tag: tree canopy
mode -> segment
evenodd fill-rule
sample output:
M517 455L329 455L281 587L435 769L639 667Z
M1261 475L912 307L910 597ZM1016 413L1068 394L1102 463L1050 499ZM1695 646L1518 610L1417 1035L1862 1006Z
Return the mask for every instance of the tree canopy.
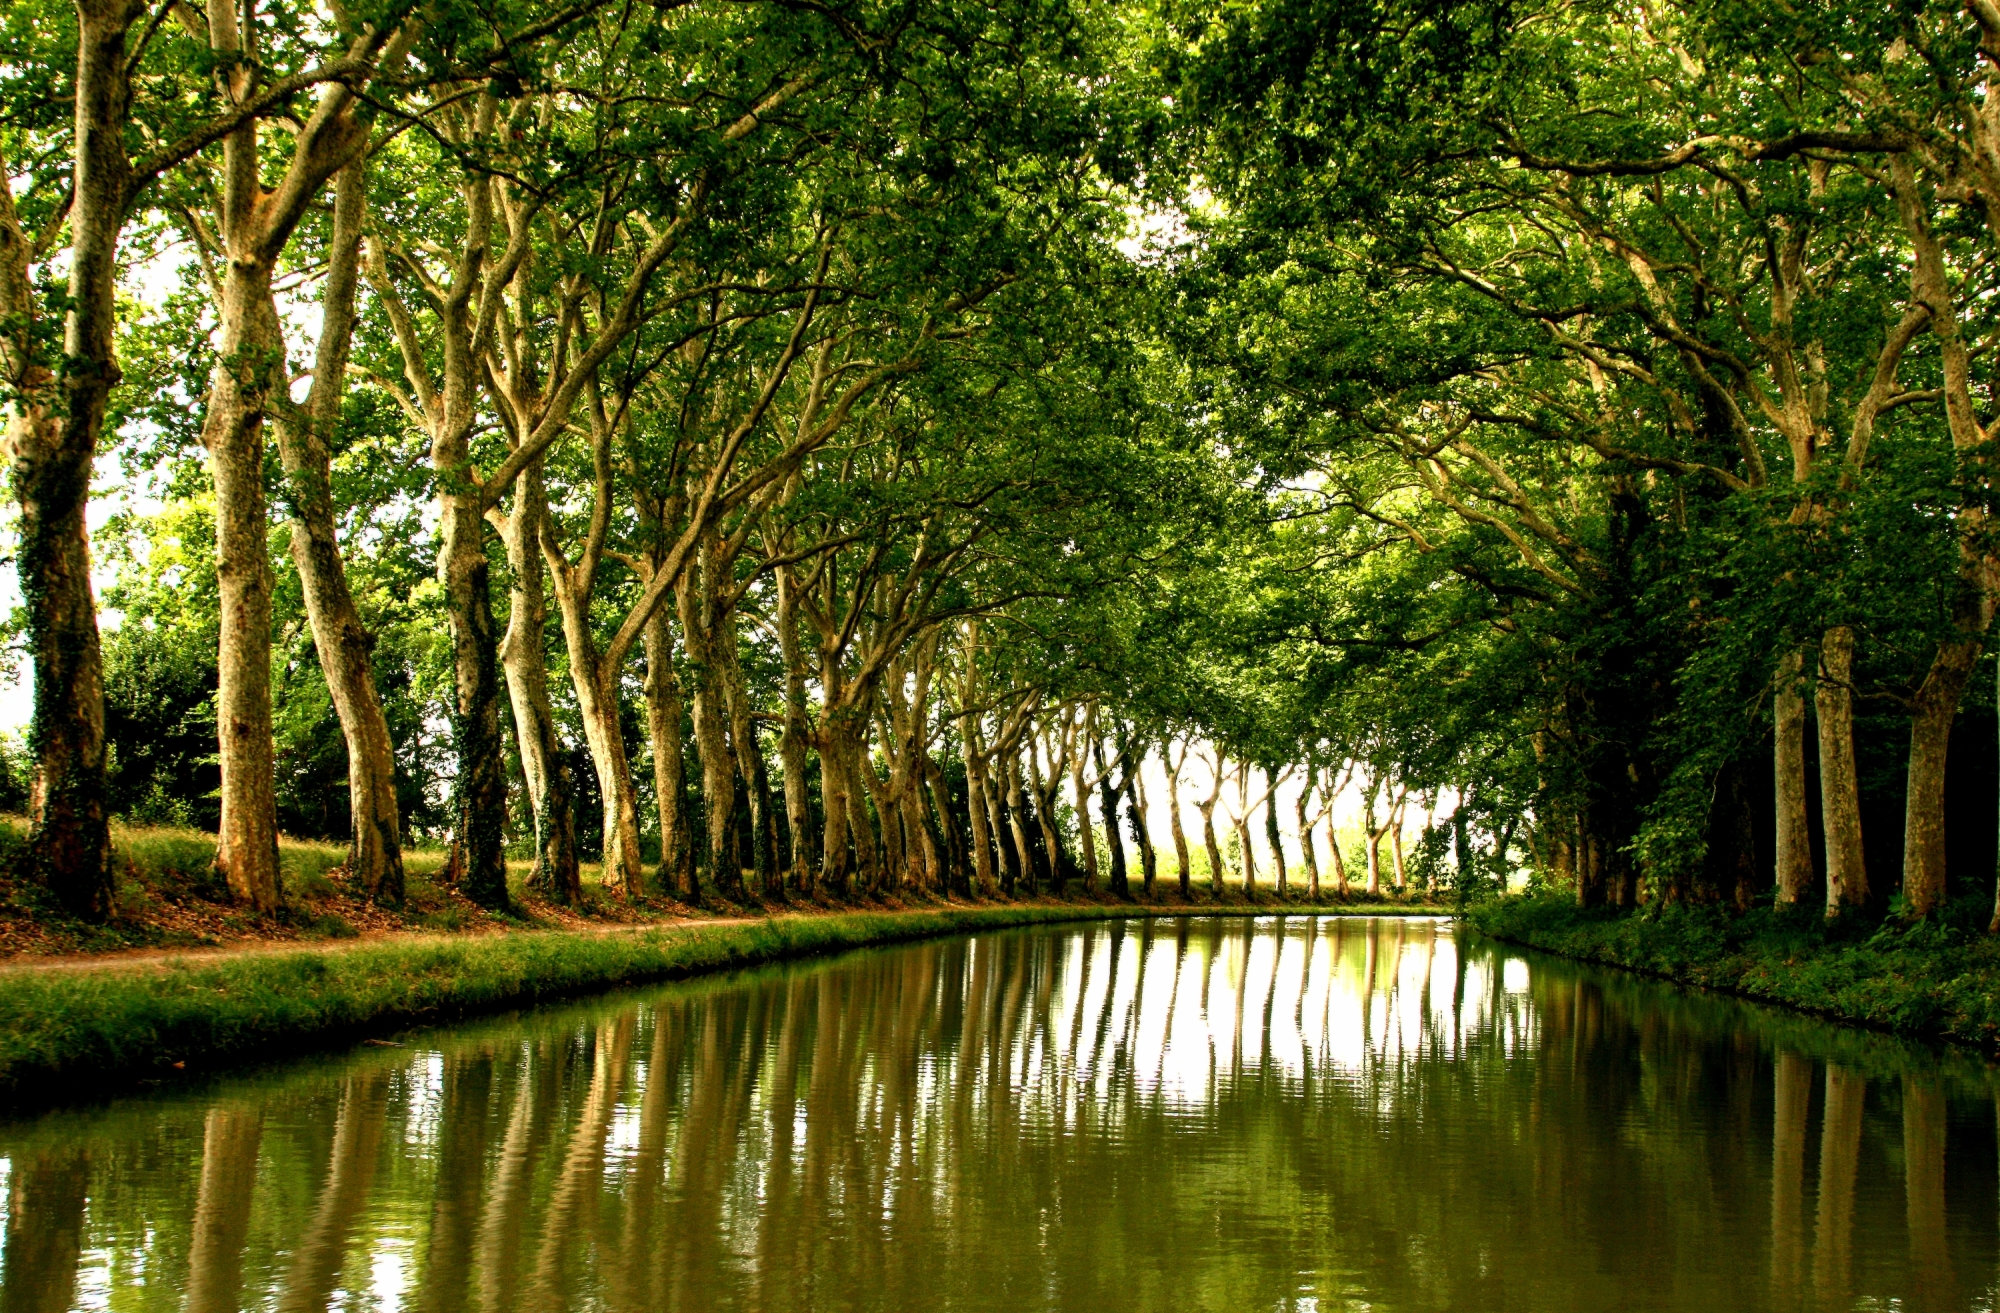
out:
M280 907L279 830L351 839L345 876L374 899L400 900L406 845L449 843L450 877L483 904L581 899L586 861L614 897L694 900L1035 891L1259 878L1322 880L1481 888L1511 877L1604 905L1753 902L1927 918L1990 896L1996 830L1992 680L1978 678L2000 585L1991 531L2000 16L1991 6L1251 0L1234 6L1042 0L710 4L25 0L0 15L0 333L22 665L35 690L27 767L33 873L76 916L111 911L110 818L210 827L232 897L261 913ZM533 861L525 892L508 885L507 854ZM1155 816L1173 833L1172 872L1154 849Z

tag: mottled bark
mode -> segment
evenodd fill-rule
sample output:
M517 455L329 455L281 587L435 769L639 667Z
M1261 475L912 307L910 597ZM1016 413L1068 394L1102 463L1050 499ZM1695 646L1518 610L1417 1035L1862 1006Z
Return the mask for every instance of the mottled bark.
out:
M1158 862L1150 831L1148 808L1143 779L1143 754L1127 776L1128 803L1134 838L1140 854L1143 895L1147 901L1152 901L1156 886Z
M1805 752L1805 700L1800 685L1804 653L1794 649L1784 654L1779 662L1773 695L1774 729L1773 773L1774 779L1776 860L1775 864L1776 902L1784 906L1799 903L1816 878L1809 833Z
M1273 779L1272 786L1265 797L1265 818L1266 840L1271 852L1277 892L1281 899L1289 894L1289 872L1282 846L1282 840L1278 820L1277 781ZM1401 887L1401 864L1398 860L1398 883Z
M490 573L482 538L481 498L478 491L449 480L439 498L443 533L439 564L452 629L454 702L452 712L453 741L459 760L453 800L455 836L450 870L467 897L485 907L502 910L512 905L505 862L503 829L507 799L497 629L492 609ZM448 469L464 467L449 451L438 463Z
M867 747L868 722L860 707L846 709L830 718L840 737L837 758L849 781L844 793L848 814L848 833L854 849L857 882L861 888L872 891L880 889L882 878L882 854L874 820L870 815L871 785L875 778Z
M990 897L996 887L992 825L988 806L982 759L983 751L975 717L962 718L962 743L967 775L968 809L974 880L978 894Z
M1093 741L1092 747L1096 765L1110 867L1109 889L1112 894L1121 899L1129 899L1130 895L1124 846L1119 830L1119 799L1123 792L1122 785L1113 783L1110 771L1106 769L1101 741Z
M664 608L657 608L643 632L647 671L645 686L649 737L660 826L660 854L657 881L662 893L691 898L694 892L693 854L687 809L682 733L685 710L678 679L672 664L673 641L669 618Z
M993 838L1002 894L1012 897L1022 876L1012 841L1013 823L1004 800L1003 770L996 757L992 763L994 768L983 773L982 779L985 789L986 804L993 831Z
M546 568L542 538L546 530L546 500L541 462L534 462L517 476L513 512L500 522L511 574L509 619L500 654L508 689L535 835L535 860L526 884L535 891L562 904L575 905L581 896L572 788L548 692Z
M1070 770L1073 800L1079 835L1079 843L1082 855L1084 888L1094 893L1099 883L1099 862L1090 803L1090 788L1086 780L1088 754L1073 747L1070 756ZM1081 727L1073 725L1065 728L1067 733L1073 736L1079 732L1088 732Z
M357 161L339 174L312 387L302 413L280 407L276 426L290 521L290 552L297 570L316 652L343 732L347 754L352 836L346 864L348 873L370 898L393 905L403 902L404 880L394 746L373 676L372 641L351 594L337 537L331 482L331 451L339 429L354 316L365 193L364 165Z
M1952 620L1959 636L1942 643L1914 700L1907 781L1903 867L1904 893L1912 915L1927 916L1941 909L1946 894L1945 775L1950 729L2000 598L2000 563L1992 553L1987 509L1992 487L1994 430L1979 423L1971 368L1972 352L1953 305L1953 289L1941 243L1931 225L1910 152L1893 152L1889 158L1895 198L1912 246L1912 298L1928 312L1929 330L1938 345L1944 414L1959 464L1960 500L1952 522L1958 549L1959 595L1954 599Z
M1010 832L1019 866L1022 883L1029 894L1037 893L1041 875L1037 865L1029 833L1019 757L1020 745L1017 740L1002 751L1002 773L1005 783Z
M1033 794L1035 816L1046 857L1050 887L1058 896L1065 891L1070 871L1070 862L1064 850L1055 817L1056 798L1059 791L1061 764L1051 757L1049 773L1044 773L1035 743L1031 740L1027 753L1030 786Z
M1364 795L1363 824L1367 878L1366 893L1371 900L1379 898L1381 891L1380 851L1379 846L1383 831L1375 826L1376 804L1379 791L1379 780L1372 778Z
M715 651L715 547L711 539L691 565L686 586L678 591L684 646L692 679L694 737L702 771L702 794L706 807L706 841L701 884L730 900L743 897L741 871L730 842L736 801L735 764L725 731L726 697Z
M221 811L216 862L236 900L260 913L276 912L280 899L276 825L275 764L270 679L273 575L267 549L268 513L264 481L264 426L273 392L287 385L267 262L230 258L224 288L217 357L203 432L215 490L216 555L221 633L216 701L221 781Z
M1340 898L1345 899L1351 894L1351 885L1344 855L1340 849L1338 832L1329 807L1328 816L1328 836L1330 855L1334 868L1336 887Z
M1197 799L1197 806L1202 818L1202 835L1209 868L1211 897L1217 901L1221 900L1223 884L1223 862L1213 821L1215 811L1223 790L1227 763L1221 752L1217 750L1212 761L1213 775L1210 793L1204 798Z
M1978 640L1966 639L1941 643L1932 664L1913 701L1907 778L1903 863L1903 890L1910 916L1929 916L1941 910L1947 894L1945 811L1946 771L1951 727L1981 651Z
M1321 898L1321 882L1310 817L1310 802L1313 790L1313 772L1309 768L1296 802L1296 823L1302 863L1307 882L1309 898L1316 903Z
M0 175L0 366L13 401L6 431L6 451L20 511L17 566L32 674L33 708L28 745L36 763L30 802L29 853L32 873L71 915L100 921L113 910L114 888L105 800L106 768L102 666L85 515L96 445L111 390L120 379L114 351L117 240L124 218L129 169L122 140L130 90L125 75L125 34L143 7L114 3L81 5L76 96L70 279L62 383L38 346L31 248L17 217L8 180Z
M217 235L222 251L217 346L202 434L214 481L220 628L216 706L221 774L221 815L216 862L237 900L261 912L275 911L279 902L270 656L273 577L267 549L268 510L264 480L264 428L277 410L289 405L290 374L271 281L292 233L326 183L355 159L368 138L352 85L338 81L325 86L309 119L297 129L283 175L272 190L262 186L258 118L248 115L223 138ZM211 6L207 26L221 86L230 104L240 110L252 98L259 59L254 4ZM351 53L364 54L380 46L381 35L370 32ZM395 63L410 39L407 30L398 37L388 58Z
M768 786L748 692L737 655L736 613L732 610L721 619L715 647L729 715L731 746L735 755L738 780L743 783L748 804L753 892L760 898L783 892L778 886L778 870Z
M1829 629L1822 638L1818 684L1815 696L1818 726L1820 783L1827 872L1826 916L1831 919L1868 901L1868 881L1863 844L1853 729L1853 691L1851 685L1854 645L1853 631L1843 626Z
M798 633L798 587L792 567L787 563L776 568L777 609L776 617L781 657L785 670L785 710L780 746L786 812L791 844L787 862L794 887L802 894L810 893L816 860L812 848L813 823L810 815L807 773L810 730L807 715L807 655Z
M926 759L926 780L941 835L945 841L946 871L940 886L946 891L971 892L972 873L968 856L967 838L954 805L950 789L942 768L936 762Z
M1181 799L1179 794L1180 772L1186 761L1186 747L1178 761L1173 758L1171 743L1162 754L1166 765L1167 793L1166 802L1171 834L1175 849L1177 884L1182 900L1191 899L1191 858L1183 820Z
M1404 828L1405 802L1400 798L1391 811L1389 827L1394 884L1398 894L1406 892L1407 882L1404 855Z

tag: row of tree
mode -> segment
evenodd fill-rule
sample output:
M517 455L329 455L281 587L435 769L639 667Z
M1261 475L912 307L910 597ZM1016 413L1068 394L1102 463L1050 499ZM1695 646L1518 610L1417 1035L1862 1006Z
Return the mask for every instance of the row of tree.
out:
M352 834L351 877L393 902L413 835L450 836L453 876L481 902L505 904L507 845L532 848L536 889L573 900L586 856L626 896L1063 887L1076 877L1127 889L1126 834L1149 889L1159 870L1148 820L1164 810L1188 893L1187 778L1210 878L1225 868L1213 813L1230 779L1246 880L1258 808L1282 886L1278 781L1297 778L1297 835L1360 803L1370 888L1411 804L1430 817L1414 862L1463 886L1522 865L1588 903L1774 900L1934 914L1993 870L1992 711L1975 676L1993 609L1991 343L2000 9L1945 6L1323 4L1274 0L1224 11L1098 3L463 8L390 0L374 8L211 4L24 6L5 23L0 306L26 647L35 671L33 861L73 912L109 909L111 812L211 821L231 891L252 908L278 906L278 825ZM100 639L85 516L100 447L152 501L98 532L120 625ZM1147 760L1163 764L1170 797L1145 797Z

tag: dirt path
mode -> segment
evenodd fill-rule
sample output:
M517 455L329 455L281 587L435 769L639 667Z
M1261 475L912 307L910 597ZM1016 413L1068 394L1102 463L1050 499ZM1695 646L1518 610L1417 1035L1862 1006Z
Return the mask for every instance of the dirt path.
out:
M79 971L105 969L129 970L170 968L221 959L281 955L305 952L332 954L388 944L444 944L510 936L595 934L600 935L749 924L767 918L731 916L707 918L672 918L650 921L519 929L501 929L452 933L424 931L370 931L352 939L320 940L250 941L176 949L137 949L43 957L22 955L0 962L0 974ZM790 916L811 914L785 913Z

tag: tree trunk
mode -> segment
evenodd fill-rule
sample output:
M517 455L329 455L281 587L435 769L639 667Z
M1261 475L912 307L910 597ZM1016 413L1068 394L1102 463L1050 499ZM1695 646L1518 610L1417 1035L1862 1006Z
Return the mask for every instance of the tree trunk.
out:
M1271 853L1274 868L1277 894L1281 899L1287 896L1289 891L1288 867L1282 849L1281 835L1278 820L1277 783L1274 779L1266 803L1266 837Z
M730 845L736 795L734 761L726 741L721 680L714 653L714 581L709 578L712 567L711 548L703 548L701 559L690 567L689 585L679 591L684 646L694 680L693 701L694 736L702 770L702 795L706 805L706 833L705 886L734 901L742 897L741 873Z
M1942 643L1913 703L1907 781L1903 868L1904 894L1910 915L1923 918L1941 910L1946 897L1945 781L1951 727L1982 647L1976 639L1960 639Z
M605 888L629 899L643 894L643 874L638 837L636 798L618 698L619 673L606 667L585 627L587 620L567 598L562 598L573 685L603 805L602 836L602 881Z
M1776 849L1775 878L1777 903L1791 906L1802 900L1815 878L1809 831L1805 753L1805 721L1804 698L1799 686L1803 664L1803 653L1797 650L1786 652L1779 662L1773 699L1774 729L1773 767L1776 804L1775 827Z
M1819 766L1827 872L1827 917L1831 919L1867 903L1868 883L1862 837L1853 731L1853 699L1851 685L1854 644L1852 629L1842 626L1827 630L1822 640L1816 704L1820 753Z
M1400 799L1391 812L1389 823L1390 828L1391 850L1395 888L1399 895L1405 893L1407 884L1404 859L1403 832L1404 804Z
M1015 824L1004 801L1004 786L994 771L986 771L984 775L988 812L994 823L994 839L1002 893L1009 897L1014 895L1022 876L1017 856L1011 844ZM993 764L997 770L1004 770L997 757Z
M802 894L810 893L815 862L811 842L812 829L807 781L809 731L807 717L807 672L805 650L798 638L798 609L797 586L790 564L777 567L777 626L785 677L785 718L780 744L786 813L792 845L788 856L793 886Z
M1040 876L1027 827L1028 819L1024 802L1019 756L1019 746L1017 742L1003 752L1005 786L1010 831L1019 865L1021 880L1027 893L1032 895L1039 891Z
M967 777L967 800L973 870L978 894L989 897L994 893L996 881L993 859L994 845L986 799L987 795L980 761L981 751L978 735L971 718L967 716L961 734Z
M1170 830L1176 853L1178 890L1183 901L1191 900L1191 868L1190 851L1185 832L1179 795L1179 770L1169 769L1167 776L1167 799Z
M1308 769L1306 782L1302 786L1296 806L1296 819L1302 863L1308 883L1308 896L1314 902L1320 901L1321 893L1321 882L1309 818L1312 772Z
M1090 812L1090 791L1085 779L1088 764L1085 753L1078 751L1071 756L1071 782L1082 857L1084 887L1087 892L1095 892L1099 882L1099 865L1094 826ZM2000 893L1996 893L1996 919L2000 919Z
M849 814L848 829L854 846L858 877L862 888L873 892L881 887L882 871L881 845L868 811L873 768L867 757L867 720L859 708L854 708L841 727L844 733L839 760L850 777L845 793Z
M858 778L879 826L879 849L876 866L871 870L869 887L872 892L881 893L901 885L907 857L906 837L902 829L900 810L896 802L893 778L887 781L875 767L865 720L862 724L862 738L854 755Z
M224 260L218 319L218 342L202 436L214 476L220 628L216 706L221 774L221 818L216 863L238 900L265 914L277 910L279 898L270 671L272 572L267 550L268 517L264 479L264 427L274 409L289 406L290 373L271 284L277 261L311 200L365 145L367 128L350 113L352 90L343 82L323 87L316 110L297 132L283 181L271 192L262 187L258 118L247 115L222 139L219 234ZM226 97L238 109L248 104L259 54L254 5L210 7L208 32ZM360 221L358 178L349 197L350 239ZM320 393L330 406L337 406L338 382L328 379Z
M947 781L941 767L927 758L925 782L929 791L940 832L945 841L946 868L940 880L940 889L945 892L971 893L971 872L967 854L966 838L952 801Z
M1245 814L1230 818L1239 842L1239 850L1245 897L1255 902L1257 870L1247 808Z
M1223 862L1213 822L1216 799L1212 798L1197 803L1202 819L1203 842L1210 872L1210 893L1213 900L1219 902L1222 896L1223 876Z
M1993 913L1988 929L1989 933L2000 933L2000 870L1996 870L1995 897ZM1996 705L2000 705L2000 663L1996 663Z
M824 812L824 839L822 845L821 885L836 896L845 896L848 892L849 863L848 842L847 773L841 768L838 758L838 746L832 725L823 719L817 743L821 763L822 801ZM976 835L982 828L979 799L974 799L974 826ZM979 856L990 861L989 853L982 851ZM983 880L990 877L990 869L981 876Z
M721 618L714 650L727 701L732 746L735 752L737 775L745 786L751 839L751 862L756 897L769 897L775 890L778 881L768 786L747 689L737 655L736 617L733 609Z
M695 891L685 789L682 728L684 708L672 662L673 641L667 612L658 607L642 632L648 672L645 687L650 742L661 836L657 882L662 893L692 899Z
M1042 841L1047 854L1050 887L1058 896L1065 892L1071 864L1062 847L1060 833L1055 822L1055 804L1060 785L1059 764L1051 759L1051 776L1044 778L1036 749L1031 745L1027 754L1036 815Z
M1129 899L1129 885L1122 838L1118 831L1118 798L1123 789L1116 789L1104 765L1101 744L1093 743L1093 750L1097 755L1097 766L1107 845L1110 859L1110 891L1119 899Z
M505 862L503 828L506 805L506 783L495 621L492 610L488 561L482 540L482 494L449 481L440 496L441 544L439 567L452 627L454 684L453 739L459 758L454 800L455 829L453 866L467 896L482 906L505 910L511 903Z
M125 45L128 29L146 8L117 0L88 0L77 7L80 26L75 98L69 286L60 380L38 346L30 246L18 222L8 181L0 178L0 357L6 386L17 392L6 434L15 495L21 508L17 563L32 676L33 711L28 741L36 766L30 803L29 868L69 914L93 921L109 917L114 905L112 858L105 803L106 761L101 647L91 577L86 510L96 450L111 390L121 379L115 355L117 248L128 204L131 171L124 147L130 92Z
M878 728L888 760L889 772L887 780L874 766L871 754L864 747L862 759L865 763L863 781L879 821L883 867L883 888L898 888L904 884L912 861L912 836L905 827L900 798L901 765L895 758L894 736L884 717Z
M1344 901L1352 891L1343 853L1340 848L1338 832L1329 808L1328 821L1329 849L1335 872L1336 887L1339 895Z
M1140 854L1142 877L1142 892L1148 903L1153 900L1157 875L1157 855L1151 840L1148 811L1143 782L1143 760L1127 775L1127 794L1135 842Z
M334 222L312 387L303 415L280 413L277 432L291 518L289 547L298 572L316 650L343 732L347 749L352 836L346 869L370 898L400 905L404 896L400 809L396 788L394 747L372 673L372 643L353 600L337 540L330 480L331 444L339 427L354 313L365 197L365 172L359 161L342 170L337 181Z
M218 347L203 432L214 483L220 634L216 707L219 743L221 813L216 862L236 900L262 914L275 913L280 901L275 805L275 763L270 681L273 576L267 549L268 516L264 480L264 425L273 390L289 384L270 292L270 262L237 255L236 243L224 237L230 250L223 290Z
M1383 833L1375 826L1375 807L1377 787L1373 782L1365 796L1363 823L1367 877L1366 892L1370 900L1379 898L1381 890L1379 844Z
M535 833L535 857L527 887L561 904L576 905L581 896L572 791L548 693L546 647L546 565L541 541L546 505L541 461L525 468L516 481L515 510L501 525L512 576L509 622L500 648Z

